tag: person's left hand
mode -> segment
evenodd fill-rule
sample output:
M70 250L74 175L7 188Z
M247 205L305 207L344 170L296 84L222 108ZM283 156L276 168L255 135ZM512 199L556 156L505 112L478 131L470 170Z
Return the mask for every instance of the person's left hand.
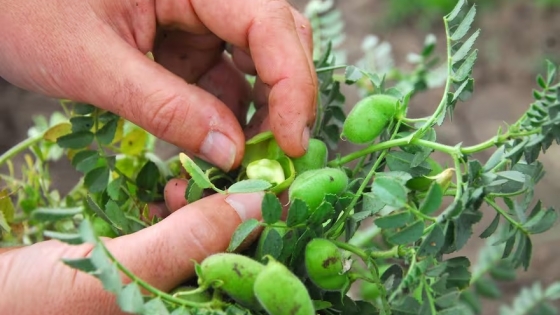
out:
M253 218L261 220L261 205L263 193L220 195L209 196L179 209L170 209L173 213L166 219L152 226L132 234L105 241L105 245L118 260L138 277L151 285L164 291L169 291L194 275L194 268L192 260L200 261L213 253L221 252L226 249L235 230L242 221ZM99 280L87 274L67 266L60 262L62 258L75 259L87 257L92 249L92 245L71 246L52 240L0 253L0 314L44 315L55 314L105 315L122 314L112 293L104 290Z

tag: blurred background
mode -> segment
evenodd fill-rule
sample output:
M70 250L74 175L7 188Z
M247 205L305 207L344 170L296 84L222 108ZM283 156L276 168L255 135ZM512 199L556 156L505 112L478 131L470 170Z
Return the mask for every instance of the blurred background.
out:
M532 90L536 87L535 76L544 72L546 58L558 63L560 59L560 0L479 0L469 2L477 4L478 11L474 26L481 28L481 33L475 45L479 50L478 59L474 70L475 86L474 96L466 102L457 104L453 123L447 122L438 132L439 141L452 145L462 142L467 145L481 142L495 134L499 125L516 121L532 101ZM339 46L348 64L353 64L364 56L362 45L368 36L376 36L388 63L403 69L412 68L407 59L409 53L420 51L428 34L434 34L437 40L437 54L444 57L445 39L442 17L454 7L456 1L448 0L334 0L334 8L341 11L344 26L340 33L345 35ZM48 115L59 108L57 101L21 90L0 79L0 154L27 137L27 129L34 124L33 117L37 115ZM544 285L560 280L560 232L557 227L535 239L532 266L528 272L520 271L518 280L500 286L503 294L496 300L487 300L484 314L497 314L500 303L510 303L521 287L539 281ZM545 205L560 208L560 146L553 145L541 159L547 172L538 189L537 196ZM424 116L430 114L440 101L442 88L435 88L416 97L411 104L411 116ZM62 193L74 185L79 175L71 169L65 159L52 166L52 175ZM474 239L459 253L475 259L482 242ZM350 107L360 96L350 87L345 87L347 103ZM485 217L477 227L476 236L485 228L493 217L492 212L485 212ZM290 0L299 10L305 11L308 0ZM161 155L176 154L175 148L165 148Z

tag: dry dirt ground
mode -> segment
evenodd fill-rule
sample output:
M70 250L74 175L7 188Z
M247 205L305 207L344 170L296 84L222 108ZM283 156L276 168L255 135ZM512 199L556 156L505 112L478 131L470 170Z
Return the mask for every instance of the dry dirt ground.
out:
M468 145L480 142L494 135L499 124L514 122L532 101L531 91L535 86L534 77L542 68L544 56L560 61L560 10L537 10L530 0L506 1L493 10L479 12L476 24L483 29L478 42L479 60L474 71L476 81L474 97L467 102L458 105L453 123L444 125L438 133L438 138L447 144L463 143ZM430 30L419 28L412 22L388 30L378 27L385 12L386 0L348 0L337 2L344 15L347 38L344 45L349 54L349 63L361 57L360 47L363 37L372 33L391 43L397 65L405 64L406 53L419 50L427 33L432 31L437 37L439 43L443 43L442 25L437 24ZM0 153L25 138L26 132L32 123L31 115L46 114L58 108L56 101L15 88L0 79ZM498 302L508 302L521 286L537 281L547 284L560 279L560 246L557 246L560 232L554 230L535 240L533 265L530 271L520 273L518 282L502 285L505 294L501 301L487 303L484 314L497 314ZM546 204L560 208L560 194L557 193L560 187L560 161L557 157L560 152L560 147L553 147L541 158L548 173L538 189L538 196ZM441 97L441 90L437 89L415 98L411 106L412 114L416 116L430 114ZM70 188L76 175L64 161L54 166L53 173L62 191ZM475 258L480 242L472 242L460 253ZM488 225L493 215L486 209L487 215L477 227L475 234ZM306 0L293 1L297 7L302 8ZM357 95L347 97L349 105L357 100ZM440 44L439 51L443 48Z

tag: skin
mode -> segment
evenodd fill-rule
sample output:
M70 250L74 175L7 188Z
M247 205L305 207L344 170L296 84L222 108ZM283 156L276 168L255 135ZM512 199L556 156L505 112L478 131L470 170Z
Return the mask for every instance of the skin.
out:
M311 30L308 22L284 0L147 0L125 1L92 0L76 1L67 0L41 1L0 0L0 76L22 88L49 96L85 102L113 112L137 124L161 139L176 145L187 153L206 159L225 170L238 167L243 157L245 139L259 132L271 129L285 153L293 157L303 156L307 147L309 136L308 128L314 121L317 81L313 70ZM236 227L244 220L260 217L262 193L235 195L213 195L188 205L184 199L185 180L171 180L165 188L165 205L151 205L151 214L170 218L134 234L106 240L106 244L117 259L138 276L159 289L169 291L194 275L192 259L200 261L212 254L225 250ZM91 245L72 246L51 240L24 247L0 249L0 314L120 314L113 295L104 291L97 279L65 266L59 259L88 257ZM252 98L259 109L249 125L244 121L247 105ZM257 74L257 84L252 91L244 78L243 73ZM231 60L223 53L226 46L233 56ZM144 55L153 51L155 62Z

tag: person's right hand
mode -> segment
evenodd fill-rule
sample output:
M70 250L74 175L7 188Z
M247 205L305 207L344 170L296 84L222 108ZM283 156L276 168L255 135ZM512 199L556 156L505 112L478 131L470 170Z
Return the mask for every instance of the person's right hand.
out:
M90 0L78 1L68 0L38 1L0 0L0 76L21 87L50 96L89 103L117 114L135 123L161 139L165 140L226 170L239 166L244 150L243 124L248 102L253 97L260 110L259 115L274 134L281 148L289 155L295 157L303 155L308 144L309 130L315 116L317 81L313 67L311 29L307 20L284 0L140 0L118 1ZM258 78L255 90L251 92L242 73L256 74ZM226 42L232 45L233 63L224 53ZM154 53L156 63L144 56L149 51Z

